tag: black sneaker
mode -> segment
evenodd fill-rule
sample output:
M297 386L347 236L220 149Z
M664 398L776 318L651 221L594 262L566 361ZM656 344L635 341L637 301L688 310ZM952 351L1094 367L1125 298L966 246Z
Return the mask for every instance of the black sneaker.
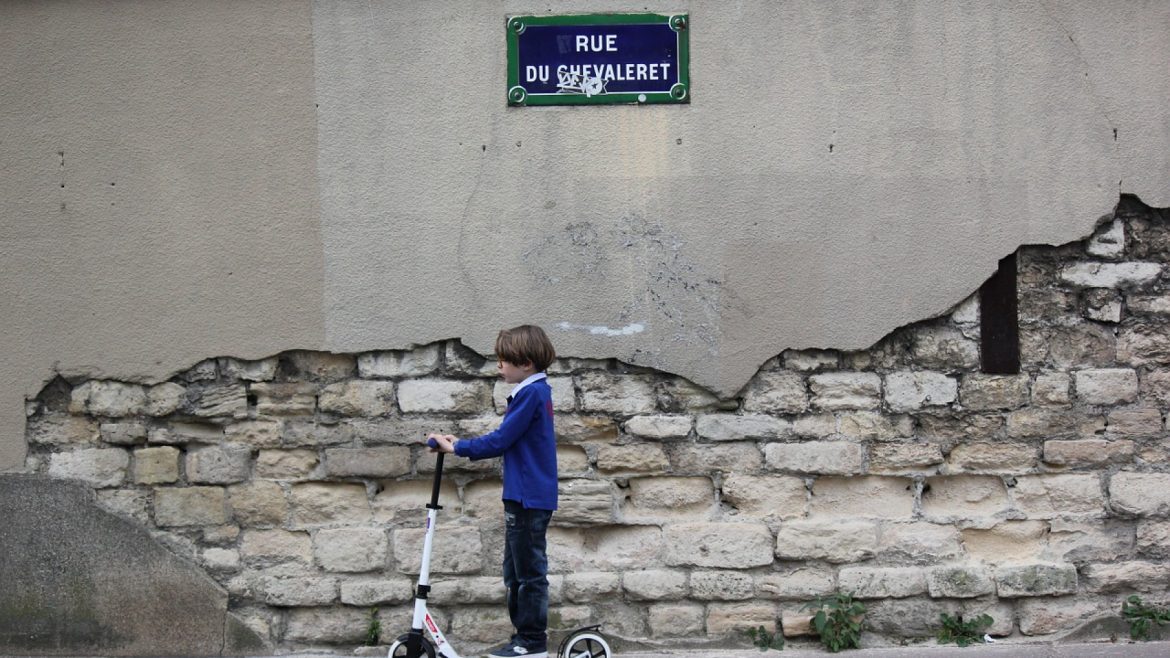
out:
M487 654L489 658L548 658L548 653L546 649L535 650L526 648L522 645L518 643L513 642L493 650Z

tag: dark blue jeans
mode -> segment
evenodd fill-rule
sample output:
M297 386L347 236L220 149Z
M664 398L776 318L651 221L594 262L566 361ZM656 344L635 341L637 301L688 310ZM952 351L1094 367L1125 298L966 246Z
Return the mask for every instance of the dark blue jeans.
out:
M521 644L530 651L545 651L547 647L548 589L548 572L546 532L552 515L552 510L526 509L516 501L504 500L506 535L503 568L503 577L507 592L507 603L512 624L517 631L512 640Z

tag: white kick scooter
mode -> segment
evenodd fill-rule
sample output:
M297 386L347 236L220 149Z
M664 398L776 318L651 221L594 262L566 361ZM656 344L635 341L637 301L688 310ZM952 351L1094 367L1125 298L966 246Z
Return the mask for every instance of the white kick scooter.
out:
M406 634L399 636L390 647L387 658L437 658L462 658L450 644L427 609L427 598L430 590L429 581L430 562L438 512L442 508L438 503L443 465L445 453L438 453L436 462L431 501L425 506L428 510L422 560L416 592L411 630ZM612 658L612 653L608 643L599 631L599 624L574 630L562 641L556 653L556 658ZM433 449L438 446L431 438L427 445ZM431 640L426 639L423 634L424 627Z

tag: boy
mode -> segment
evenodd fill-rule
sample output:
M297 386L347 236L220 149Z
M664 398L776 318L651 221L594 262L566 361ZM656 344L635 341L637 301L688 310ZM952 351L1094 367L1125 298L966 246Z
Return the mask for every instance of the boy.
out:
M515 384L499 429L480 437L460 440L451 435L429 435L438 445L437 452L452 453L475 460L503 456L503 498L506 534L503 568L509 613L515 632L508 643L490 652L489 658L547 658L548 581L547 577L546 532L553 512L557 507L557 466L551 391L544 372L556 356L546 333L537 326L524 325L499 332L495 345L499 372L506 383Z

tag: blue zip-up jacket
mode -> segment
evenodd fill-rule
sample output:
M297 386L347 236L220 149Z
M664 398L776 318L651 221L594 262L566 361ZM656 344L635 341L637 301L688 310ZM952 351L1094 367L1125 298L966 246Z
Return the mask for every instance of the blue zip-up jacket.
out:
M556 510L558 501L556 443L554 431L551 389L546 379L539 379L520 388L509 403L499 428L481 437L456 441L454 454L476 460L503 456L503 499L517 501L527 509Z

